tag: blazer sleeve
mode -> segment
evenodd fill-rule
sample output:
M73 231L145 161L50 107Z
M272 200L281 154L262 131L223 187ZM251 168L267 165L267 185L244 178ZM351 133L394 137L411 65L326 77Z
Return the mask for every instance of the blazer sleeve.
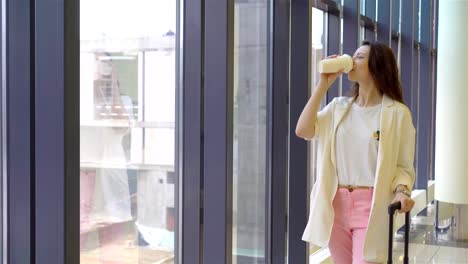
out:
M309 139L309 140L322 138L327 132L328 129L332 122L333 116L333 111L334 105L336 102L337 98L335 98L321 110L317 113L317 117L315 122L315 126L314 130L315 132L313 137Z
M392 185L392 190L395 190L396 187L401 184L407 186L410 191L412 191L415 180L414 156L415 152L415 129L412 122L412 118L409 109L405 109L400 127L399 135L400 134L399 141L400 139L399 145L398 152L396 173L393 180Z

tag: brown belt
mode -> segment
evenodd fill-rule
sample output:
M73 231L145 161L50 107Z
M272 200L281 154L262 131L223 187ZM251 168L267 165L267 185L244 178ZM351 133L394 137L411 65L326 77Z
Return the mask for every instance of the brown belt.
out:
M338 185L338 188L344 188L348 189L349 192L351 192L356 189L370 189L374 187L370 186L360 186L344 185Z

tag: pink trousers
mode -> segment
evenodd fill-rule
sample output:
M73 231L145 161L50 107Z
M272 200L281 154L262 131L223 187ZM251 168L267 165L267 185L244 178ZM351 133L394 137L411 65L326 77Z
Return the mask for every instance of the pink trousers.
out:
M363 189L355 189L350 191L346 188L339 188L333 201L335 217L329 244L329 248L334 264L355 264L368 263L363 258L363 248L372 201L373 188Z

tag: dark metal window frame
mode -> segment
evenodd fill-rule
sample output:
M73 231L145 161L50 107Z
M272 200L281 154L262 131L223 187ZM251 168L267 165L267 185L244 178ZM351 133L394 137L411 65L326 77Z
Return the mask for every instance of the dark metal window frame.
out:
M341 31L341 12L342 8L340 4L334 2L336 5L333 10L338 9L338 13L334 12L328 13L327 18L327 30L326 34L327 42L326 41L328 55L335 54L340 54L340 40L342 32ZM336 80L327 92L326 99L326 103L332 102L333 98L337 97L341 95L340 86L340 80Z
M64 238L65 263L79 263L80 255L79 232L79 220L80 214L78 205L80 197L79 188L79 172L80 168L79 159L79 148L80 144L79 137L79 105L80 83L79 63L77 63L80 59L79 46L80 10L79 0L63 0L64 9L60 10L60 2L57 6L57 16L63 16L64 22L64 26L63 55L58 54L57 56L63 56L64 60L63 78L64 82L63 90L64 96L63 100L56 102L59 104L64 103L64 123L64 175L65 205L64 212L65 218L64 229L65 233ZM59 46L62 42L58 40ZM61 209L56 210L61 213ZM60 189L55 191L61 191Z
M203 263L232 263L232 153L232 146L233 138L232 129L233 107L233 39L234 1L224 0L205 0L204 7L204 55L203 72L204 79L203 112L203 181L202 185L203 195L203 253Z
M2 113L3 123L7 127L3 127L6 139L2 151L3 156L2 165L2 173L6 180L6 204L4 220L6 220L7 233L5 249L8 263L31 263L35 257L35 252L33 240L35 231L34 222L34 170L35 165L33 161L35 144L34 139L34 124L32 120L34 113L34 92L32 88L34 84L34 56L33 51L34 43L30 31L35 22L31 16L34 11L30 1L25 0L11 1L2 0L2 43L5 59L2 55L2 108L6 113Z
M358 0L348 0L344 2L343 11L343 53L353 55L355 51L358 47L360 45L359 40L360 28L359 30L360 20L360 7L359 9L360 1ZM347 79L343 78L342 85L342 90L343 94L347 94L351 87L351 83Z
M304 106L306 105L309 95L309 87L311 87L310 70L311 29L312 10L311 1L305 0L291 0L291 58L289 98L290 109L289 142L289 173L288 212L288 263L308 263L308 251L307 244L302 241L302 235L307 222L307 215L308 211L307 204L309 186L308 173L309 156L307 143L295 135L295 126Z
M378 14L377 21L378 19L377 28L377 40L390 46L391 30L391 24L390 1L385 1L379 0L378 10Z
M2 23L2 40L6 43L2 79L3 108L5 112L6 136L6 162L2 172L8 179L7 244L6 261L14 263L79 263L79 211L78 207L79 201L78 152L79 148L78 125L78 99L77 88L79 84L78 67L78 14L77 1L50 1L34 2L21 0L17 1L2 1L3 18Z
M417 110L417 118L415 123L417 131L417 147L416 151L418 159L417 165L417 178L415 188L422 189L427 189L428 180L431 178L432 162L434 153L431 138L432 124L433 114L435 107L431 84L432 75L431 52L432 45L431 40L431 29L433 17L433 13L432 11L433 5L431 0L431 4L422 3L420 12L421 18L421 38L418 46L419 50L419 86Z
M0 41L0 51L1 55L0 68L0 106L1 110L0 121L0 161L1 159L0 168L0 190L1 195L0 198L1 206L0 204L1 220L1 242L0 240L1 259L4 263L8 261L8 250L7 246L8 230L8 215L7 211L8 205L8 193L7 174L6 170L7 166L6 162L7 152L7 115L6 104L7 106L6 93L6 64L7 60L6 41L6 17L5 15L6 1L0 1L0 26L1 30Z
M390 46L392 49L396 57L398 58L399 54L399 47L400 31L399 27L400 11L400 0L390 0L391 2L391 7L390 5L391 11L390 21L391 39Z
M269 210L267 217L266 263L280 264L284 263L286 258L287 230L287 212L286 203L288 183L287 179L288 175L288 146L289 100L289 86L290 36L290 0L278 0L273 2L270 17L271 32L270 39L270 50L269 55L271 59L269 64L267 96L267 129L268 133L267 150L268 157L267 164L267 207Z
M420 87L421 71L420 73L421 66L420 62L421 54L421 46L419 40L419 0L413 0L413 15L412 20L413 28L412 32L413 36L412 55L412 62L411 77L412 81L411 98L411 102L408 102L408 104L412 110L413 118L413 123L418 132L418 136L416 140L415 160L414 164L416 169L416 179L414 188L421 189L421 187L425 189L427 188L427 180L428 182L427 174L422 175L419 169L419 164L424 162L419 162L420 157L422 161L429 159L423 159L424 155L420 156L418 151L420 143L421 137L421 132L419 128L420 117L421 113L420 110L421 96L425 96L421 92ZM422 182L425 183L420 187L419 187Z
M401 43L399 52L400 60L400 77L402 86L403 94L403 98L406 104L412 112L414 121L414 115L416 114L416 110L413 104L414 93L413 82L413 65L414 60L413 56L414 52L414 10L415 12L414 4L414 0L408 1L402 1L401 10L401 35L400 39Z
M438 15L439 5L439 0L431 0L431 22L430 26L431 37L430 50L431 66L432 64L431 73L431 85L430 83L432 98L431 103L433 107L431 113L432 120L431 127L431 132L430 136L431 144L430 153L431 151L430 170L430 179L433 180L435 179L434 171L435 169L435 130L437 122L435 109L437 104L437 66L437 50L438 28L439 19Z
M370 23L367 22L365 26L365 39L370 41L374 41L376 38L376 32L377 34L376 25L377 27L376 20L376 0L366 0L365 9L365 16L369 21L370 19ZM363 20L361 17L361 21Z
M35 28L30 29L35 39L35 74L35 101L34 106L35 132L35 163L35 228L35 263L63 263L67 261L68 254L79 251L79 243L73 244L73 237L78 239L79 214L79 190L73 190L79 183L79 152L74 148L79 141L79 129L72 131L76 137L67 138L65 131L69 131L78 120L78 107L79 103L74 96L79 95L74 88L79 84L77 60L70 60L73 56L78 54L78 43L67 42L74 39L71 35L64 35L64 26L77 26L77 18L72 14L67 14L63 7L70 8L75 2L69 1L61 5L53 1L44 1L35 3ZM70 201L76 202L75 206L65 206ZM54 218L49 215L60 215ZM67 100L73 98L74 102ZM64 14L71 17L65 18ZM75 71L75 75L69 75Z
M182 189L182 196L180 206L182 210L179 215L182 230L179 230L180 234L178 238L182 237L182 241L180 241L181 248L178 252L182 256L176 256L178 261L175 263L191 263L198 264L203 263L201 242L202 234L202 216L201 206L203 201L201 187L202 187L203 159L202 123L203 121L202 113L203 101L203 78L202 73L204 57L203 42L203 17L204 9L202 0L191 0L183 2L183 52L184 54L182 62L183 81L182 94L178 96L181 100L183 115L182 122L182 161L180 162L182 167L182 179L179 185Z

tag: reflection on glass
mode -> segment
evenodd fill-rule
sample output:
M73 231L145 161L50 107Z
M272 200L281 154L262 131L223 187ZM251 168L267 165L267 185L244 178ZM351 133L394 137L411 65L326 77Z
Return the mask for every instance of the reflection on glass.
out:
M360 43L364 40L366 39L366 31L365 27L361 26L360 29Z
M313 25L312 34L312 47L311 80L312 85L311 89L313 89L320 78L320 74L317 68L318 63L322 58L326 56L325 52L324 47L326 47L325 38L326 38L324 29L325 23L324 24L325 13L318 9L312 7L312 21ZM315 183L316 175L316 146L315 141L310 141L311 160L310 164L311 168L311 184Z
M326 39L324 26L327 24L323 21L327 18L324 12L316 8L312 8L312 34L311 39L312 47L311 74L311 81L312 87L312 91L319 80L320 76L317 67L318 63L322 58L326 56L325 49L326 45L325 40ZM310 180L311 186L309 186L309 190L311 190L312 186L315 182L316 178L317 160L316 161L317 153L317 145L315 141L309 141L310 161ZM312 254L321 248L317 247L313 247L309 249L309 254ZM322 107L324 104L322 101Z
M268 21L268 0L255 0L247 1L235 0L234 35L234 91L233 160L233 263L265 263L265 200L266 156L266 104L268 37L267 29Z
M104 263L174 263L176 217L175 190L175 121L176 60L175 37L177 16L175 0L80 0L80 202L80 262L89 264Z
M360 0L360 14L362 15L366 15L366 0ZM362 26L360 26L360 31L359 38L360 42L365 39L366 39L366 31L364 27Z

